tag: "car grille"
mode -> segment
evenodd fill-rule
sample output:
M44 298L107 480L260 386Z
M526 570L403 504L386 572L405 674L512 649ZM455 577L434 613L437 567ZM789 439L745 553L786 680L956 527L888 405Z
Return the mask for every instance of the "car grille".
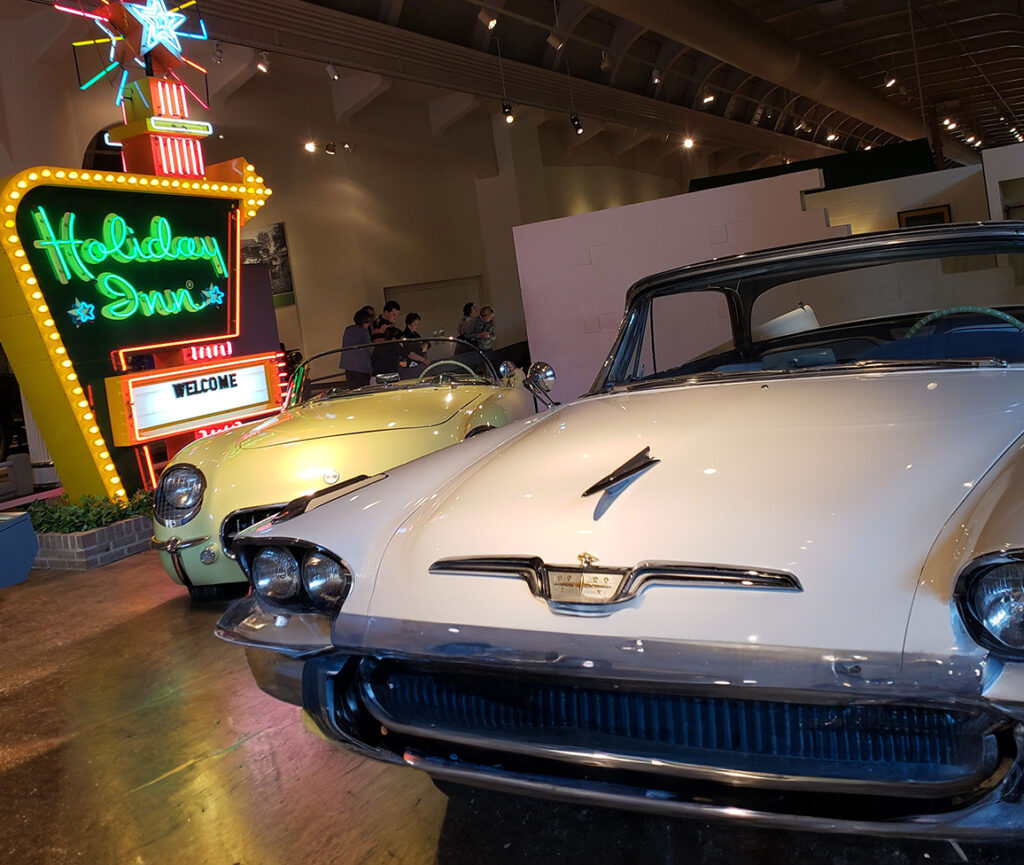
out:
M228 515L221 524L221 547L229 557L235 557L231 547L235 535L267 517L279 512L285 504L278 504L238 510Z
M838 782L863 781L873 786L899 785L902 795L924 796L971 788L994 771L999 761L993 718L969 710L874 703L825 705L647 692L469 674L437 674L392 662L380 664L362 683L363 701L377 720L390 728L423 737L576 762L587 752L614 756L608 765L698 776L720 771L823 780L822 789Z

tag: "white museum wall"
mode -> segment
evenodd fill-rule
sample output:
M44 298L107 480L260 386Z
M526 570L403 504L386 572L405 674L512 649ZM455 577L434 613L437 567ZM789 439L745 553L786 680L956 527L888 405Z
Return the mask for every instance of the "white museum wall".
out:
M813 191L806 194L806 207L811 208L824 208L827 212L830 223L836 225L849 225L854 234L898 228L897 212L946 204L950 205L952 222L985 220L989 217L985 189L985 178L980 164L892 179L832 190Z
M627 206L516 227L515 244L532 358L553 364L558 378L552 394L560 401L572 400L590 387L611 345L623 313L625 291L642 276L690 263L780 245L849 234L847 226L830 227L823 210L803 210L802 192L821 187L820 170L808 171L675 196Z
M1018 208L1024 205L1024 144L1015 144L1002 147L984 150L982 154L989 218L994 219L1008 218L1005 210L1009 207Z

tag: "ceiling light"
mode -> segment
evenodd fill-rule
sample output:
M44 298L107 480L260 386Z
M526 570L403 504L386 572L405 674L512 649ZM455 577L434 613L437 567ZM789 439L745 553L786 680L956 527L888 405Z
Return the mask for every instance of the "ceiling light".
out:
M326 65L326 73L331 80L338 81L340 77L340 75L337 69L332 62Z
M977 139L974 143L975 148L976 147L980 147L982 143L981 139Z
M826 136L826 141L831 142L837 140L838 136L835 132L829 132Z
M891 88L896 85L897 79L893 76L888 73L884 76L884 88Z
M489 31L494 30L498 22L496 17L493 13L486 9L481 9L478 13L478 18L486 27Z
M268 54L266 51L259 51L259 59L256 65L259 71L265 74L269 72L270 64Z
M691 149L694 145L694 139L688 137L683 140L682 144L685 149Z
M342 146L344 151L349 152L351 152L352 148L351 144L347 142L344 142Z
M307 140L304 145L305 150L310 153L314 153L316 150L316 143L312 140Z
M324 152L328 155L336 155L337 150L335 142L328 142L324 148Z
M219 64L223 62L224 57L224 53L221 46L221 42L217 42L211 56L211 58L215 63Z
M502 103L502 110L507 124L512 124L515 120L512 103L505 99Z
M953 130L957 128L957 123L955 122L950 122L949 126L947 127L951 130Z
M708 93L704 95L702 102L705 104L709 104L715 101L715 94Z
M950 122L951 124L951 119L947 117L942 122L944 126L949 126Z
M570 122L574 129L577 135L582 135L584 131L578 115L575 111L570 114Z
M661 74L659 69L655 68L652 72L651 79L652 84L657 85L661 84Z
M607 50L602 50L601 54L600 67L601 71L609 71L614 65Z
M966 138L966 142L969 143L973 143L975 140L975 136L971 135Z
M866 151L870 151L872 149L872 145L869 144L864 147L865 152Z
M555 51L559 51L564 47L565 41L564 37L553 29L549 34L546 39L547 44Z

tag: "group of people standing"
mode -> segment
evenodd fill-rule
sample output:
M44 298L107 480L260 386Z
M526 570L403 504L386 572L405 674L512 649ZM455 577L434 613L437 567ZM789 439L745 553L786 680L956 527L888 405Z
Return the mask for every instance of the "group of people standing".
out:
M484 306L477 311L477 305L472 302L467 302L463 308L463 317L459 324L457 333L458 337L464 339L485 351L493 348L493 342L495 337L494 310L492 306Z
M376 315L374 308L368 304L355 313L352 324L345 329L342 340L342 348L351 350L341 352L339 367L346 371L346 378L350 387L362 387L369 384L372 375L383 373L401 372L427 363L426 352L429 344L412 342L383 344L373 348L374 344L405 338L415 340L422 338L418 330L422 317L413 311L406 315L404 331L397 326L401 307L397 301L391 300L386 302L380 315ZM362 346L366 346L365 350L357 350Z
M371 305L363 306L353 315L353 323L344 330L341 347L348 350L341 352L339 367L345 370L348 387L353 388L368 386L373 375L397 372L400 376L415 375L412 370L429 363L426 354L429 347L429 342L414 342L422 339L419 329L422 317L413 311L406 315L404 331L398 325L401 307L396 300L388 300L379 316ZM478 311L475 303L469 302L463 307L463 317L458 326L458 337L484 351L491 351L495 337L494 310L492 306L484 306ZM404 339L413 341L401 343L389 342Z

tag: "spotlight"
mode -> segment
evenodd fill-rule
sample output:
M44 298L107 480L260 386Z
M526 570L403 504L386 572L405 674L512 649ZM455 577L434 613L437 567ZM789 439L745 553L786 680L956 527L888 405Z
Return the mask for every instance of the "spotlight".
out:
M661 82L661 74L659 69L655 68L652 72L651 79L651 83L658 86Z
M702 100L703 104L709 104L715 101L715 97L714 94L709 93L704 96Z
M950 130L954 130L957 128L958 124L955 122L950 122L949 126L948 124L948 129Z
M498 22L496 17L488 9L481 9L478 13L478 18L486 27L489 31L494 30Z
M980 147L982 143L981 139L977 139L974 143L975 148L976 147Z
M602 50L601 54L600 67L600 71L608 71L613 67L613 63L607 50Z
M211 56L211 58L215 63L219 64L223 62L224 57L224 53L221 46L221 42L217 42Z
M891 88L896 85L897 81L895 77L888 73L886 73L883 77L884 88Z
M570 122L574 129L577 135L582 135L584 131L577 113L573 111L570 115Z
M829 132L826 136L826 141L831 142L837 140L838 136L835 132Z
M563 47L565 43L565 39L559 32L552 30L549 34L546 39L547 44L555 51L560 51Z
M951 119L947 117L942 121L943 125L948 127L951 123Z
M502 103L502 111L505 117L505 122L508 124L512 124L515 120L512 103L508 100L504 100Z
M259 51L259 59L256 65L259 71L265 74L269 72L270 64L268 54L266 51Z
M688 137L683 140L682 144L685 149L691 149L694 145L694 139Z
M335 142L328 142L324 148L324 152L328 155L336 155L337 150Z
M337 69L333 63L329 63L326 67L326 73L331 80L338 81L340 77L340 75Z
M966 138L966 142L970 144L974 142L975 140L975 136L971 135Z
M869 144L864 147L865 152L866 151L870 151L872 149L872 145Z
M317 149L314 140L307 140L304 145L305 150L310 153L314 153Z
M344 142L342 146L343 150L347 152L351 152L352 148L352 147L349 142Z

